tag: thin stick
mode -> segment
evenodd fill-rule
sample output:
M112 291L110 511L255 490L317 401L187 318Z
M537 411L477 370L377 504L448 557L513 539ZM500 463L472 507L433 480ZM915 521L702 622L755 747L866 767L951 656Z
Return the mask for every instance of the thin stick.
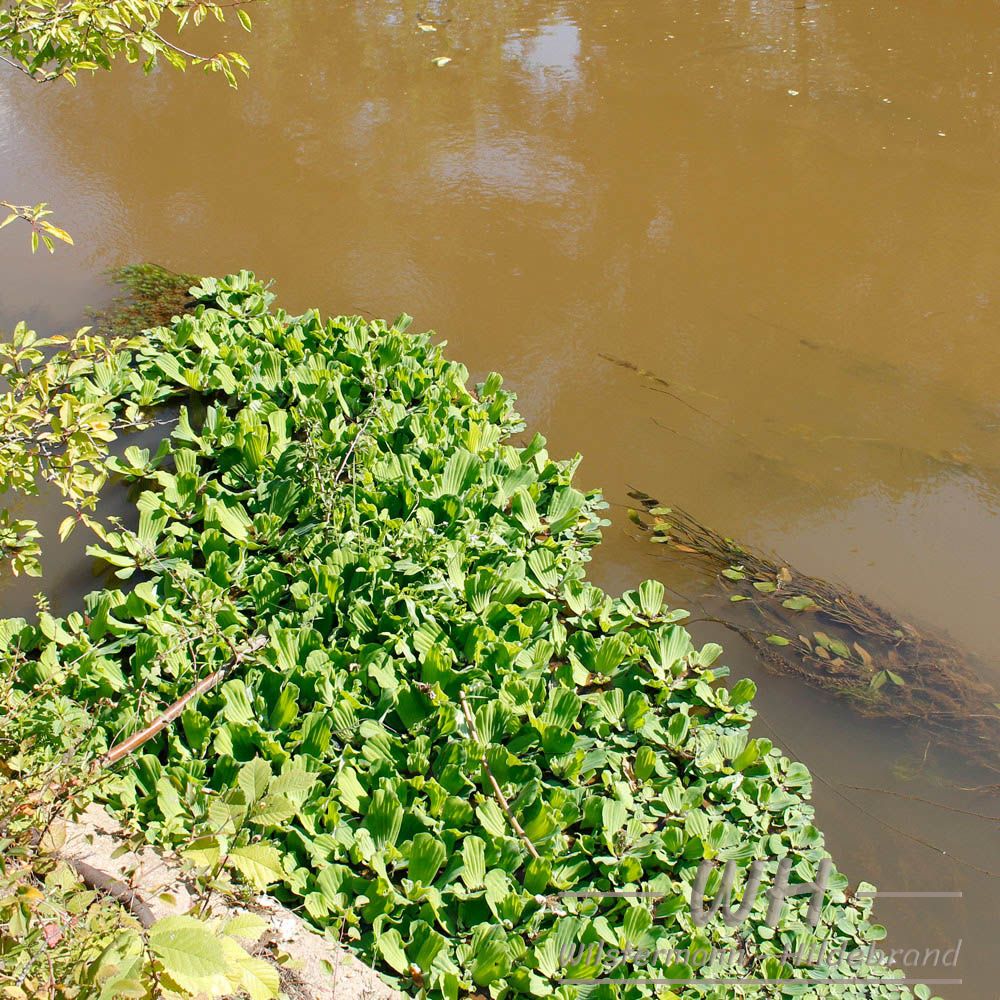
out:
M1000 817L962 808L919 796L907 794L889 789L853 784L839 783L845 788L890 796L901 799L930 805L940 809L959 814L982 819L996 823L1000 823Z
M213 688L236 666L249 654L258 650L264 646L267 640L262 636L258 636L246 645L235 657L231 663L204 678L156 718L149 726L116 745L94 764L95 769L103 769L111 766L132 753L162 731L181 714L190 701Z
M532 842L513 814L505 796L489 767L484 748L480 752L480 760L492 786L495 797L508 819L512 827L525 844L530 854L536 859L540 857ZM464 715L472 738L481 748L482 746L464 691L460 691L459 696Z
M334 478L333 483L335 484L339 482L357 445L366 432L368 427L375 415L375 407L374 403L359 431L352 441Z
M225 667L214 672L202 680L156 718L149 726L116 745L102 758L96 763L98 768L110 767L133 752L161 732L175 719L179 716L190 701L216 686L228 672L229 668Z

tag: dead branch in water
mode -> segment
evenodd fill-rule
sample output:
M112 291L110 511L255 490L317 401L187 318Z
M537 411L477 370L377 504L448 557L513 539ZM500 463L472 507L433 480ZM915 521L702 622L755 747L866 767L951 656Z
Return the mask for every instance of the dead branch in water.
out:
M647 523L635 510L633 521L674 550L705 559L716 568L718 578L732 593L733 614L717 619L752 643L772 670L800 675L811 684L844 696L865 715L919 724L936 743L957 751L990 770L1000 770L1000 691L974 670L970 657L944 638L906 624L868 598L845 587L800 572L782 560L744 546L708 528L683 509L661 506L655 498L634 489L629 494L652 520Z

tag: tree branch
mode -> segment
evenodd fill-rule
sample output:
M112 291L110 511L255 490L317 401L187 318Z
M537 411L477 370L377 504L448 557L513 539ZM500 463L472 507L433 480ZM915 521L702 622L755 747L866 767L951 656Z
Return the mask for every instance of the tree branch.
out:
M475 742L481 747L480 754L480 761L492 786L496 800L501 807L512 827L524 843L529 853L536 859L540 857L534 845L514 815L504 794L490 769L483 746L480 740L473 717L466 698L464 691L460 691L459 697L468 728Z

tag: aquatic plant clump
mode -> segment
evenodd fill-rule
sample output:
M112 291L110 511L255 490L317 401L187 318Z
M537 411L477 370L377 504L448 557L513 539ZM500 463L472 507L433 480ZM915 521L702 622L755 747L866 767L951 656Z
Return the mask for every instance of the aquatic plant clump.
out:
M106 309L93 311L92 319L98 331L107 336L130 336L138 330L170 324L171 320L193 308L196 303L189 290L200 281L197 276L176 272L155 263L127 264L109 271L109 278L121 290Z
M811 883L828 857L809 803L809 771L749 732L755 686L747 679L726 687L717 644L696 649L655 581L613 599L585 580L585 565L600 536L602 500L571 485L576 463L552 460L540 435L514 445L521 422L496 373L471 392L464 366L447 360L427 335L407 335L405 323L285 315L253 276L245 272L192 289L201 304L104 368L101 385L109 410L153 407L195 393L199 411L185 409L156 452L130 446L109 465L136 484L137 531L107 525L93 549L132 589L96 591L79 614L2 622L3 668L25 685L52 683L99 718L94 750L105 753L120 734L137 733L198 686L200 694L131 756L112 751L104 764L123 758L100 791L114 809L209 873L231 866L247 883L301 907L406 992L434 997L724 997L761 995L752 979L789 980L777 990L788 996L910 997L874 950L885 931L834 870L814 928L808 894L788 898L774 927L763 891L741 921L699 920L691 893L702 861L720 862L704 891L715 896L724 862L734 862L738 901L756 860L770 881L785 861L793 883ZM824 941L826 958L813 965L794 961ZM698 979L733 979L726 986L686 985ZM84 397L94 385L85 371L75 386Z
M867 597L840 585L804 574L777 557L761 553L717 533L680 508L665 507L646 493L632 491L630 495L652 519L648 522L634 510L632 521L651 534L652 541L670 546L674 551L703 559L715 567L734 607L722 623L740 633L776 671L799 675L812 685L836 692L863 714L916 724L932 743L957 751L983 768L997 772L1000 747L1000 690L974 668L972 658L947 639L901 621Z

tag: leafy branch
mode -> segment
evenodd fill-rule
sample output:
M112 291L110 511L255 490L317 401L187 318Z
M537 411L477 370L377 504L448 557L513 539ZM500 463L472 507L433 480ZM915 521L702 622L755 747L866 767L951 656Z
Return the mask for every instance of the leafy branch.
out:
M8 387L0 397L0 491L35 495L43 482L57 489L72 512L60 525L60 537L65 539L78 522L96 526L91 515L108 474L106 464L110 445L125 430L148 425L137 404L115 413L110 406L115 391L131 379L123 363L133 342L123 338L106 339L83 327L72 339L61 336L40 338L22 322L16 326L9 341L0 342L0 376ZM6 509L0 512L0 558L11 557L13 572L40 575L37 522L14 519ZM80 391L86 383L90 391Z
M161 60L182 72L189 65L201 67L208 73L221 73L231 87L238 87L237 74L249 75L249 63L239 52L226 50L204 55L186 49L164 31L170 30L178 36L188 24L201 25L208 16L223 24L231 11L248 33L253 27L246 7L261 0L71 0L8 0L0 5L0 63L41 84L61 79L75 86L79 73L110 69L116 59L142 64L143 72L149 75ZM51 213L46 204L22 205L0 199L0 207L9 213L0 228L18 219L30 225L32 253L42 244L53 253L56 240L72 245L74 241L66 231L46 219Z
M73 246L73 240L68 232L48 221L46 217L52 214L45 202L32 206L14 204L5 200L0 200L0 209L5 209L9 213L0 224L0 230L18 219L30 225L32 253L37 252L40 240L50 253L54 252L56 239Z
M245 58L236 52L224 51L203 55L189 51L163 33L163 22L168 19L177 34L190 23L198 26L209 16L222 23L231 9L244 29L251 30L251 21L245 7L259 0L228 0L224 3L181 0L15 0L0 10L0 60L39 83L63 79L75 86L78 72L108 69L119 56L131 63L141 62L145 73L151 72L160 58L181 71L189 65L200 66L209 72L221 72L233 88L237 86L236 72L247 73L249 68Z

